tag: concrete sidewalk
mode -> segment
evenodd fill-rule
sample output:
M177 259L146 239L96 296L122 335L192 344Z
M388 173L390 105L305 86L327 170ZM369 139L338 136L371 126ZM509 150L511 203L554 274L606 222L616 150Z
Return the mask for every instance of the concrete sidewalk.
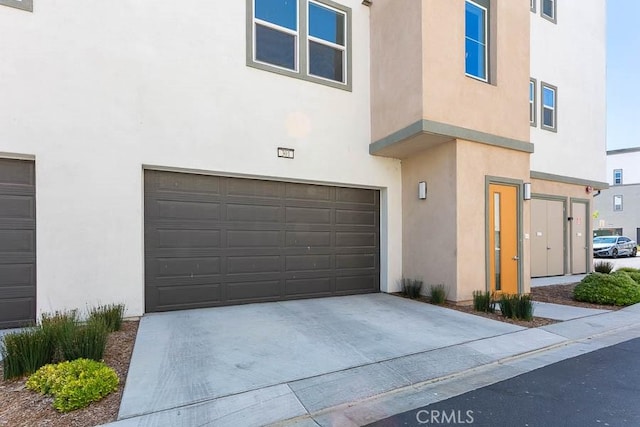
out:
M148 335L138 337L120 411L120 421L110 424L115 427L173 425L258 426L272 424L303 426L359 426L500 381L560 360L640 336L640 309L639 305L612 312L583 309L564 315L571 320L539 328L528 329L430 305L382 294L346 297L264 304L146 316L141 323L141 330ZM543 305L549 313L557 315L559 307ZM219 342L220 348L204 345L211 342ZM235 323L221 325L226 316ZM247 331L236 340L238 330Z

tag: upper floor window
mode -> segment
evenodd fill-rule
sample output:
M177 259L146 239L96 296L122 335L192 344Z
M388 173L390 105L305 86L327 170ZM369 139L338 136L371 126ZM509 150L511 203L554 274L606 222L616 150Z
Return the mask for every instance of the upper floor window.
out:
M529 88L529 109L530 125L535 127L537 123L536 116L536 79L530 79Z
M542 129L557 131L557 87L541 82L541 118L542 120L541 125Z
M488 1L484 1L484 5L477 1L466 0L465 5L465 69L466 75L479 79L483 81L488 81Z
M622 195L614 195L613 200L614 198L613 206L613 210L616 211L622 211L623 209L623 199Z
M537 0L530 0L530 9L532 12L536 12L536 6Z
M613 184L616 185L622 185L623 183L623 173L622 169L615 169L613 172Z
M33 0L0 0L0 5L2 5L16 8L28 11L33 11Z
M541 16L551 21L552 22L556 23L556 0L541 0Z
M247 65L274 72L349 90L351 86L350 41L350 9L327 0L248 0L247 7L250 20L251 35L248 39L247 54Z

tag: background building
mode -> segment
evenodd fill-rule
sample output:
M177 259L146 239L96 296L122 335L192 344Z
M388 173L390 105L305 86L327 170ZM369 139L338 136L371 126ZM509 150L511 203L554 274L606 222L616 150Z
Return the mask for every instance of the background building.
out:
M631 238L638 242L640 237L640 172L637 165L640 164L640 148L627 148L607 151L607 174L610 187L602 192L595 200L594 207L597 212L594 228L594 232L599 235L623 235Z

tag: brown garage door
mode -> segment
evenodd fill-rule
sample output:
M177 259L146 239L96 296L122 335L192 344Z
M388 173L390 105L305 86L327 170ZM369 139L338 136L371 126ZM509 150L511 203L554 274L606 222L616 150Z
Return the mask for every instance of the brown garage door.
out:
M34 163L30 161L0 159L0 328L10 328L32 323L35 319L36 276L35 253L35 184Z
M370 190L153 171L145 171L145 299L147 312L162 311L291 299L379 292L379 191Z

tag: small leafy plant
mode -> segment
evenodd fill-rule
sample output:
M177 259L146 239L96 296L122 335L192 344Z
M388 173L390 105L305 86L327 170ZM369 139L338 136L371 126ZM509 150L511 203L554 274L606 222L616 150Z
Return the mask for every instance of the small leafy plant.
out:
M400 282L403 294L407 296L412 299L419 298L423 284L423 280L417 279L401 278Z
M61 412L67 412L85 407L92 403L100 400L118 388L119 379L114 370L103 363L87 359L76 359L76 360L46 365L37 370L34 374L30 376L26 383L27 388L45 395L49 395L54 398L53 403L54 408Z
M436 285L431 285L430 290L430 292L431 302L435 304L443 304L445 301L446 297L446 293L445 289L444 284L440 284Z
M512 295L502 294L498 302L502 316L509 318L529 321L533 319L533 303L530 295Z
M614 268L614 264L612 262L608 261L598 261L594 263L594 271L599 273L608 274L612 272Z
M640 286L629 274L635 275L638 273L629 273L622 271L617 271L611 274L593 273L586 276L574 289L574 299L598 304L624 306L634 304L640 302Z
M485 312L490 313L494 313L495 309L494 307L495 303L492 293L488 291L473 291L473 307L475 311Z

